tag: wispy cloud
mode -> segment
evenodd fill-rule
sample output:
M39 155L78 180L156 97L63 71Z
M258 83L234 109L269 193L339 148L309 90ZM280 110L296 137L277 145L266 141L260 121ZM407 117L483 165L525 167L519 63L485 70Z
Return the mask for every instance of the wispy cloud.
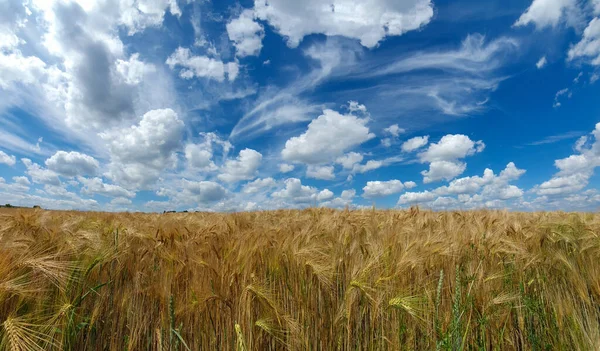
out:
M564 140L573 139L581 136L587 133L580 131L570 131L568 132L556 135L548 136L540 140L525 144L527 146L535 146L555 143Z
M502 37L489 41L481 34L473 34L466 37L459 46L409 52L401 56L373 55L355 42L338 38L331 38L304 49L305 56L313 60L318 65L313 70L292 81L282 89L271 88L263 91L253 108L240 120L231 133L231 138L253 137L276 126L310 120L316 116L320 102L344 103L349 100L356 100L366 105L372 112L374 124L379 124L397 118L399 114L412 114L422 122L434 120L436 115L461 116L486 110L489 96L508 75L501 73L519 47L517 39ZM328 86L335 86L334 92L328 92ZM332 98L328 101L321 100L325 97ZM424 119L423 114L430 117Z

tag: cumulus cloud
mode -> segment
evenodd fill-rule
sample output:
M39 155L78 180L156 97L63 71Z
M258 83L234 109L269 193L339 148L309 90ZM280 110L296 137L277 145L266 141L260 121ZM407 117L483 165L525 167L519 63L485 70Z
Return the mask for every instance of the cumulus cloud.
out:
M248 149L241 150L238 157L234 160L227 160L221 169L222 173L218 175L218 179L230 183L237 182L237 181L253 179L255 177L262 160L262 154L254 150L246 148Z
M434 161L429 164L429 170L423 171L421 173L423 176L423 181L425 184L430 183L441 180L450 180L461 174L465 171L466 167L466 163L462 162L454 161Z
M0 164L5 164L11 166L15 165L16 161L16 157L12 155L9 155L2 151L0 151Z
M88 155L73 151L69 152L63 151L59 151L45 161L47 168L64 177L73 177L81 175L94 175L98 173L99 169L99 162L94 158Z
M157 179L164 169L173 168L177 161L176 152L180 146L184 124L172 109L153 110L145 113L138 124L125 129L116 129L99 134L107 143L111 161L107 176L118 184L131 188L146 187Z
M576 59L587 59L593 66L600 66L600 18L596 17L590 21L588 25L585 29L581 40L569 49L568 54L568 60L572 61Z
M185 156L189 168L204 171L214 171L218 169L213 159L215 148L215 146L219 147L224 155L227 155L232 146L230 142L222 139L214 133L200 133L200 135L203 139L203 142L198 144L190 143L186 144L184 151Z
M386 196L397 193L403 191L405 187L403 183L399 180L391 180L387 181L368 181L365 187L363 187L363 198L374 198Z
M331 180L335 178L334 170L334 166L328 166L308 165L306 173L306 177L316 179L327 180Z
M145 76L156 71L154 65L146 63L140 60L139 59L139 53L135 53L127 60L117 59L116 64L116 71L120 74L122 79L126 84L133 85L137 85L141 83Z
M351 169L357 164L361 162L362 162L363 158L362 154L355 152L350 152L346 154L337 158L335 162L338 164L343 165L341 166L345 169Z
M368 122L368 118L360 118L351 114L342 114L329 109L325 109L322 115L312 121L308 126L307 131L299 136L290 138L286 143L284 148L281 153L284 160L294 162L298 162L310 164L315 164L331 162L343 154L348 150L363 143L375 137L366 125Z
M525 191L510 183L520 178L526 171L518 168L512 161L506 165L505 169L501 171L499 175L495 175L491 169L485 169L482 176L472 176L455 179L448 184L434 189L421 192L408 192L400 196L398 201L398 205L408 205L419 204L436 209L498 207L504 206L508 200L514 200L523 197Z
M276 186L276 182L273 178L269 177L268 178L258 179L255 180L244 185L242 191L247 194L258 193L258 192L270 189Z
M423 191L425 192L408 192L404 194L401 195L399 199L398 204L417 204L419 203L431 201L435 199L436 197L434 194L428 191Z
M196 56L191 53L190 49L180 47L166 60L166 64L172 69L179 67L183 69L179 72L179 76L184 79L201 78L210 78L221 82L225 81L226 76L229 81L234 81L239 73L239 67L236 61L227 63L205 56Z
M586 136L579 139L575 145L575 149L578 153L574 154L562 159L555 160L554 164L559 171L550 179L533 188L534 193L543 196L553 196L569 194L582 190L588 185L590 179L594 173L595 168L600 166L600 123L598 123L592 133L593 139Z
M407 152L411 152L420 148L428 144L429 136L423 136L421 137L414 137L410 139L403 143L401 147L402 151Z
M254 5L256 16L260 19L268 22L278 33L284 37L290 47L296 47L305 36L320 33L330 36L339 35L359 39L362 45L371 48L375 46L387 36L397 36L409 31L418 29L429 22L433 15L433 6L430 0L411 0L399 2L391 0L369 0L358 3L350 0L336 1L334 5L316 0L300 3L291 2L283 0L257 0Z
M15 183L25 186L27 186L31 184L28 178L24 176L16 176L12 178Z
M22 161L26 168L25 173L31 178L34 183L55 185L57 186L61 184L60 180L57 173L53 171L46 169L26 158L23 158Z
M236 48L236 55L241 57L250 56L256 56L260 53L262 46L262 40L264 36L264 30L261 24L254 20L253 10L245 10L236 18L227 23L226 28L229 38L233 41Z
M334 196L333 192L327 189L324 189L318 193L316 197L317 201L321 202L322 201L326 201L332 199Z
M284 163L279 165L279 169L281 173L288 173L294 170L294 165L286 164Z
M333 198L333 192L329 200L323 201L320 204L321 207L337 208L354 207L352 202L357 192L353 189L343 190L339 197Z
M390 159L385 159L387 160L369 160L364 164L355 164L351 171L354 173L364 173L377 169L394 162Z
M65 141L82 143L98 153L102 152L102 143L97 136L97 132L128 123L135 118L136 113L149 110L151 106L160 105L172 97L170 84L154 66L141 60L138 53L129 53L120 36L122 32L132 34L142 32L145 28L160 26L165 13L181 14L175 0L145 0L35 1L19 2L10 0L0 3L0 11L12 15L2 19L0 61L0 87L3 91L0 101L0 108L19 107L64 137Z
M450 160L465 158L466 156L470 156L480 152L485 148L485 144L481 141L472 141L468 136L459 134L453 135L449 134L442 137L438 143L432 143L427 150L420 154L419 155L420 159L428 162Z
M463 173L466 168L466 163L459 160L483 151L485 144L481 141L473 141L467 136L459 134L453 135L448 134L443 137L438 143L432 143L427 150L418 155L420 159L421 163L429 163L429 170L422 172L424 183L429 183L443 179L450 180Z
M271 197L284 200L294 203L309 203L315 200L317 193L317 189L310 186L302 185L301 180L296 178L289 178L284 181L285 186L284 188L271 194Z
M5 193L1 196L6 196L7 194L16 193L27 193L30 189L29 185L31 185L26 177L13 177L13 183L6 183L6 180L0 176L0 193Z
M532 4L529 7L519 18L516 22L514 26L524 26L533 23L538 28L542 28L550 26L555 26L575 9L577 2L574 0L533 0Z
M398 124L393 124L383 130L384 134L391 136L381 140L381 142L385 147L389 147L398 139L399 135L406 132L406 130L402 128L399 127Z
M132 202L130 199L122 197L117 197L119 198L115 198L110 201L110 204L114 206L127 206L132 204Z
M106 184L101 178L97 177L92 178L78 177L78 181L82 184L81 193L88 195L96 194L108 197L112 197L116 198L120 197L125 198L132 198L136 196L135 192L130 191L123 188L117 185L111 184Z
M182 195L182 199L185 199L184 202L201 203L210 203L218 201L224 198L227 193L225 189L219 184L214 182L208 181L203 181L197 182L185 180L183 182L183 188L186 192Z
M407 181L409 182L404 182L404 187L407 189L411 189L416 187L417 185L417 183L413 181Z
M398 137L401 134L406 132L406 130L402 128L399 127L398 124L394 124L384 129L384 132L394 137Z
M187 144L185 147L185 156L189 166L192 168L197 168L202 170L213 171L218 168L212 160L212 153L210 149L203 148L203 145L191 144Z

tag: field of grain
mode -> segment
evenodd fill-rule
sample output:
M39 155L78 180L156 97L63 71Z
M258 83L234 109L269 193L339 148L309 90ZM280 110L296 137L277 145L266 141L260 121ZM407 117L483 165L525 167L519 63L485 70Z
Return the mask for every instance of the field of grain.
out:
M187 213L165 214L122 214L17 210L0 210L0 350L464 350L600 350L600 214L516 213L493 211L457 212L429 212L414 208L406 211L337 211L325 209L289 210L232 214Z

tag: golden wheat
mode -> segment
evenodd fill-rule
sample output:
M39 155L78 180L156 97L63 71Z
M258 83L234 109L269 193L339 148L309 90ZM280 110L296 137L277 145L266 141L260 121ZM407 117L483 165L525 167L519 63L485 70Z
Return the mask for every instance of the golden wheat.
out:
M464 350L600 350L600 215L588 213L513 213L500 211L432 212L414 208L404 211L338 211L326 209L288 210L229 214L191 213L155 214L58 212L37 210L3 210L0 214L0 350Z

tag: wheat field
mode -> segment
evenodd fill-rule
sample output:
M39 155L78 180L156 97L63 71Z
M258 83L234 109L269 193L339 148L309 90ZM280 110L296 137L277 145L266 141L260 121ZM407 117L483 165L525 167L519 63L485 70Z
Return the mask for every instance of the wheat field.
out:
M405 211L305 209L229 214L201 213L146 214L65 212L36 210L4 210L0 212L0 350L600 350L600 216L592 213L515 213L498 211L432 212L413 208Z

